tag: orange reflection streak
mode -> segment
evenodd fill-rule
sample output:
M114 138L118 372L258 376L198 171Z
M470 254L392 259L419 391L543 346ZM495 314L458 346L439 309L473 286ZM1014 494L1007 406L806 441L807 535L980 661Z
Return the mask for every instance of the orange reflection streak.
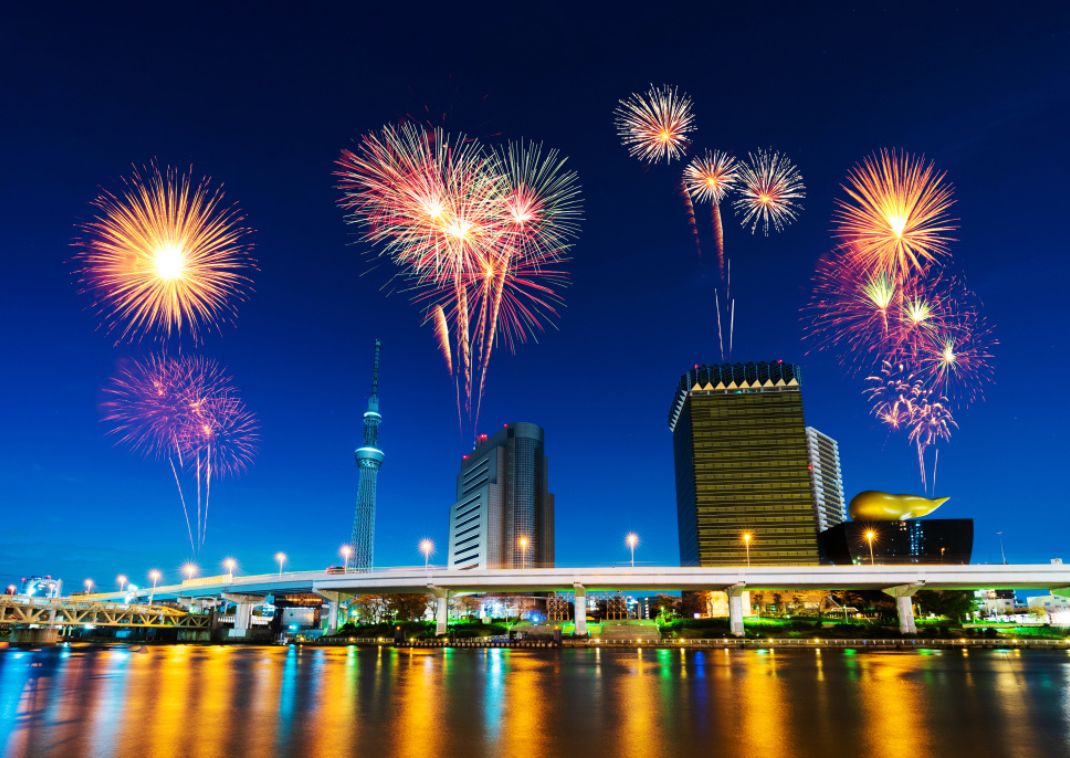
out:
M245 733L245 745L249 755L272 755L276 750L276 741L281 693L282 671L289 648L265 649L264 655L255 662L252 680L253 694L251 705L254 720L251 726Z
M525 651L511 651L508 660L508 671L505 681L503 720L501 732L501 755L547 755L555 752L546 733L547 725L544 721L548 683L546 679L548 663L542 656Z
M240 649L229 646L213 646L199 649L204 655L195 657L196 695L191 704L192 713L187 712L179 725L180 732L188 734L192 731L193 751L200 755L224 757L228 755L228 733L237 726L231 722L234 673L232 669L234 656L239 655ZM190 724L196 724L196 730L190 730Z
M909 673L918 671L919 657L876 654L860 657L861 676L859 682L859 691L863 721L867 726L863 733L866 749L861 752L873 756L887 756L891 758L907 755L933 755L938 747L930 742L928 729L923 720L928 708L923 684L908 678Z
M149 744L144 750L139 750L132 754L151 755L166 755L186 752L183 736L190 733L188 714L193 704L193 690L191 686L191 673L196 664L192 648L178 645L161 650L162 659L153 651L150 666L146 666L142 673L148 675L139 677L138 688L131 690L132 698L154 700L155 708L140 720L131 719L130 730L132 734L143 729Z
M355 745L356 709L355 699L357 675L357 647L350 647L345 649L325 649L322 673L316 695L316 701L313 711L307 714L308 723L305 730L310 737L310 745L307 749L310 755L325 756L337 751L340 746Z
M790 701L786 696L783 683L778 676L776 654L771 651L762 654L758 651L745 651L740 654L745 671L740 696L739 707L740 731L743 737L746 753L756 755L788 755L792 752L793 740L790 728Z
M615 753L621 755L648 754L653 755L661 754L660 704L655 689L658 685L657 664L646 660L644 655L651 655L638 648L633 655L620 659L617 664L626 671L618 673L615 693L619 704L616 709L624 716L616 732L619 740Z
M398 660L394 675L397 679L397 685L399 708L396 727L397 743L397 755L409 758L422 758L440 753L441 748L436 739L436 732L427 727L441 723L441 679L437 670L435 657L439 652L432 650L420 650L408 648L402 660Z

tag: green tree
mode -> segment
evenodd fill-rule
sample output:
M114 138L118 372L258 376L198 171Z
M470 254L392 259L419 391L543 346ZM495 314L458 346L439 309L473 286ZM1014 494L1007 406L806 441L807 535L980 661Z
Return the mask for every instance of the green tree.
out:
M922 590L915 595L915 602L923 612L930 613L954 620L960 620L975 609L976 603L973 591L963 590Z

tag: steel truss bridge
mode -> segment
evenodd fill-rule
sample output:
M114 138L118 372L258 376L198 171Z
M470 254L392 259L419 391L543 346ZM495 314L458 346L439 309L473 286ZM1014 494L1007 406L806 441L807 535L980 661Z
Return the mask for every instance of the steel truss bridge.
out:
M196 630L210 630L212 625L212 614L196 614L174 607L143 604L127 604L98 600L79 600L74 598L40 599L23 599L8 596L0 598L0 626L52 627L83 626L191 629Z

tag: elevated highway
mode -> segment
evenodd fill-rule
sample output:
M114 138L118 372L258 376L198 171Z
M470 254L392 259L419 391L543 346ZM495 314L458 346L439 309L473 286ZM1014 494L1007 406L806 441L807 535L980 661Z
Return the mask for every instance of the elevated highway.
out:
M324 597L331 610L331 625L335 621L338 601L361 594L430 593L437 597L438 633L445 633L449 594L536 592L573 592L577 608L584 609L587 591L724 591L728 593L732 632L742 636L742 594L751 590L882 590L896 599L903 633L916 633L911 597L919 590L1033 589L1050 590L1070 587L1070 564L1024 564L1020 565L894 565L715 567L611 567L472 570L458 571L434 567L342 572L314 571L196 578L179 584L140 589L135 599L174 600L221 597L238 604L238 619L247 618L252 607L268 595L306 592ZM102 602L125 602L131 598L123 593L99 593L84 598ZM585 634L585 612L576 613L577 634Z

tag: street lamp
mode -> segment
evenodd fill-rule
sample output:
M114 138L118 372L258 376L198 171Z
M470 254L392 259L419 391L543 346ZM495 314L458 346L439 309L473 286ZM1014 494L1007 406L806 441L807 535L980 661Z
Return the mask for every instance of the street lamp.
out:
M521 554L521 567L523 571L525 569L526 551L529 541L526 536L521 536L518 540L518 544L520 548Z
M149 573L149 577L152 581L152 591L150 594L149 603L151 604L153 602L154 596L158 581L161 575L159 571L155 569L151 569Z
M128 578L124 575L120 575L116 578L118 583L120 592L123 592Z
M871 565L875 565L875 560L874 555L873 544L876 534L873 529L868 529L865 533L865 538L868 544L871 560Z
M190 580L196 572L197 568L194 564L188 563L183 566L182 570L187 580Z
M348 545L344 545L340 548L340 552L344 559L344 573L348 572L348 565L350 557L352 554L352 548Z
M86 590L87 595L92 591L93 583L93 579L86 579L84 583Z
M234 567L235 569L236 563L233 558L226 558L223 562L223 566L227 569L228 575L228 581L233 581Z
M752 540L752 534L749 532L744 532L742 536L743 541L745 546L746 554L746 564L749 568L750 564L750 544Z
M630 549L631 553L631 567L634 568L635 564L635 548L638 543L638 536L634 532L628 534L626 538L626 542Z
M283 571L283 565L286 559L286 555L280 551L275 554L275 559L279 564L279 575L281 578Z
M419 547L420 551L424 554L425 560L425 570L429 570L429 557L433 549L433 542L429 539L424 539L420 542Z

